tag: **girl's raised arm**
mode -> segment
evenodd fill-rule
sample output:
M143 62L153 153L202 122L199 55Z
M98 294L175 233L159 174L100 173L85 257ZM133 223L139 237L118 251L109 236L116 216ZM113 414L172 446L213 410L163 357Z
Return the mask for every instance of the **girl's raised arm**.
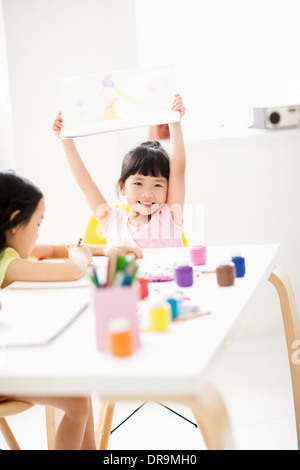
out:
M93 214L99 222L105 222L105 219L109 217L111 208L101 193L84 164L76 148L74 141L71 139L61 139L60 134L61 129L63 126L63 120L60 112L57 116L53 124L52 129L57 137L61 140L68 162L74 177L78 185L82 191L86 199Z
M170 154L170 171L167 203L171 211L174 222L178 224L182 224L184 202L185 198L185 178L186 160L185 149L181 125L181 122L169 123L171 145ZM181 95L177 94L173 103L172 110L180 112L180 117L182 118L185 112L185 108L182 102Z

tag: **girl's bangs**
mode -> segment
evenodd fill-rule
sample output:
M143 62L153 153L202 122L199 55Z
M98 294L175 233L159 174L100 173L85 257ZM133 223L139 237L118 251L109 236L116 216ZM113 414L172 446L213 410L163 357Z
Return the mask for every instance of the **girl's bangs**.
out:
M160 177L164 177L169 180L169 161L167 157L163 153L156 150L151 149L147 149L146 153L144 148L142 154L143 155L136 155L136 159L133 163L132 174L140 174L144 176Z

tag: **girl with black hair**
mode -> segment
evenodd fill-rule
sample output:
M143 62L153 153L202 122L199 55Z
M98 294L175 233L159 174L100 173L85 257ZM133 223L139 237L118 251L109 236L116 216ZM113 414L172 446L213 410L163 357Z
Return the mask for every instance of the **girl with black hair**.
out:
M119 249L98 246L92 247L93 254L88 246L72 247L68 250L65 246L37 246L38 231L44 217L45 205L42 192L31 182L11 171L0 171L0 290L15 281L69 281L81 278L92 260L92 255L108 255L131 252L141 257L140 249L123 247ZM65 413L56 433L55 448L68 450L83 449L95 449L95 440L92 404L90 397L61 397L17 396L5 397L0 395L0 402L6 399L17 400L58 408L64 411ZM43 258L68 258L64 263L46 263L33 261L30 257L38 259Z
M31 182L11 171L1 171L0 176L0 290L15 281L70 281L79 279L85 274L87 267L92 262L92 256L108 255L132 252L138 257L142 256L139 249L127 247L115 248L103 246L83 245L78 247L70 246L36 245L39 228L44 217L45 205L42 192ZM37 260L48 258L67 258L64 263L37 263L33 259Z

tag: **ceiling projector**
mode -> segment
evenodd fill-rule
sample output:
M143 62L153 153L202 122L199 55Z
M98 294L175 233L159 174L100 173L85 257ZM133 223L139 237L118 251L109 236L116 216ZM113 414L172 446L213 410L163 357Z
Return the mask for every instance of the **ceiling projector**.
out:
M300 105L296 105L292 106L266 107L257 107L253 108L253 118L254 116L253 127L255 128L266 129L295 128L300 127Z

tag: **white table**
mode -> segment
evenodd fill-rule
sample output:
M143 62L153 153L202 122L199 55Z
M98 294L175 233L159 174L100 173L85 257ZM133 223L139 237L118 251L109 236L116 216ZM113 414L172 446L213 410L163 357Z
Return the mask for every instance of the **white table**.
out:
M189 405L193 411L208 448L227 448L233 446L228 416L222 398L212 386L207 384L207 370L213 358L223 348L234 325L248 300L261 280L265 280L273 267L271 263L279 245L236 246L208 247L208 266L215 266L238 249L246 259L246 276L235 280L235 285L230 287L218 287L215 274L198 274L192 287L184 289L185 294L197 301L204 310L212 310L210 315L180 323L173 323L165 333L141 332L141 347L131 357L118 359L97 351L92 303L65 332L47 346L15 348L5 348L0 336L0 394L73 395L97 393L102 397L103 405L98 432L101 431L101 448L107 448L114 403L121 400L158 400L177 401ZM87 287L71 289L7 290L2 294L4 306L18 303L21 313L37 308L43 316L43 304L48 316L52 306L56 304L58 309L79 308L91 300L91 288ZM189 258L188 248L176 249L144 250L143 267L171 265L175 262ZM158 287L162 290L176 288L175 283L151 283L149 292Z

